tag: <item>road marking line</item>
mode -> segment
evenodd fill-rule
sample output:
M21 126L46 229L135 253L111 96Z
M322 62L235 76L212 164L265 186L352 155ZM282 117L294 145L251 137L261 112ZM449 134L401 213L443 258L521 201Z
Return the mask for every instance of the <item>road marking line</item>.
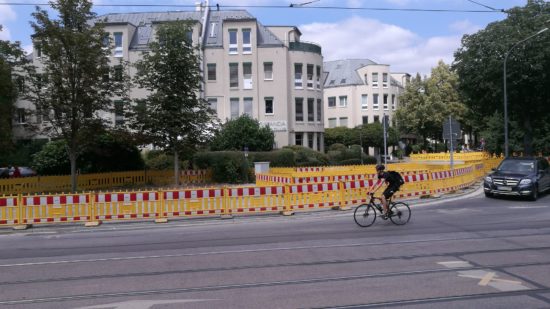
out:
M481 280L478 284L478 285L483 286L487 286L488 283L495 277L495 273L494 272L490 272L485 275L485 276L481 278Z
M468 275L459 274L459 277L469 278L476 279L481 279L481 280L478 284L483 286L487 285L492 282L499 282L522 285L522 282L495 278L494 279L495 273L491 272L486 274L484 277ZM486 284L484 281L490 274L490 278L488 278L488 282Z

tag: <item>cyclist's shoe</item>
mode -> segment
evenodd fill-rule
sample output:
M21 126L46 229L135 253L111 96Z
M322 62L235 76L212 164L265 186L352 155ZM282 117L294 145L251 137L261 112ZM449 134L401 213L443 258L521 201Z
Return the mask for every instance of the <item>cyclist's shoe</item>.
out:
M389 218L387 214L386 215L385 213L381 215L381 217L383 220L387 220Z

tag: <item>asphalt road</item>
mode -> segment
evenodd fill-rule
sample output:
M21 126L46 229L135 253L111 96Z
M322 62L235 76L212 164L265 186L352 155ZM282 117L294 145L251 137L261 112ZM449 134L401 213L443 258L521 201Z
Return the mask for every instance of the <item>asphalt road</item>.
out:
M478 192L456 198L431 201L411 201L412 219L406 226L396 226L388 221L378 220L369 228L360 228L354 223L352 211L328 211L298 214L290 217L276 216L237 217L233 219L200 219L173 221L166 224L143 223L105 224L96 228L85 228L80 226L44 227L23 231L0 230L0 308L328 308L374 308L385 307L410 308L550 308L550 196L544 195L536 202L513 199L487 199Z

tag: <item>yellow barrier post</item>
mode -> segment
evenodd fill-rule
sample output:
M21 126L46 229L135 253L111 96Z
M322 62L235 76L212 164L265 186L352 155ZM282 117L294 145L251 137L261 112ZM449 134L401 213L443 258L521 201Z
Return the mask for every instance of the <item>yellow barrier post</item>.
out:
M29 218L23 218L23 207L22 203L23 199L22 198L22 194L18 194L17 199L17 224L13 226L14 231L15 230L24 230L29 228L32 227L32 224L24 223L23 219L27 220L27 223Z
M346 193L345 186L344 182L339 182L340 201L339 210L346 211L351 209L347 204L345 193Z
M91 192L93 193L88 194L89 199L88 208L89 220L85 223L85 227L95 227L100 225L101 221L98 219L96 220L95 200L96 196L95 193Z
M229 190L225 185L222 189L223 191L223 195L222 204L223 214L219 217L222 219L232 219L233 217L230 207Z
M291 204L291 192L290 187L289 185L285 185L284 190L285 194L284 201L285 199L284 211L281 213L285 216L290 216L294 214Z
M155 223L167 223L168 221L168 219L164 216L165 210L167 213L167 210L164 199L164 191L159 191L159 203L158 201L157 206L156 213L158 214L156 218L155 219Z

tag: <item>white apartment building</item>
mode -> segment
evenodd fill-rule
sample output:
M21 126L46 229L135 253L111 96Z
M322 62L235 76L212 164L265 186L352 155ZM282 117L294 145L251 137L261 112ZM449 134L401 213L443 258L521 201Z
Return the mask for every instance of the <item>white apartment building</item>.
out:
M155 39L155 29L160 23L176 20L194 20L192 36L193 44L201 44L201 64L204 74L204 90L201 95L208 101L222 122L247 113L262 124L270 126L275 134L275 149L288 145L300 145L322 151L324 143L323 135L324 129L322 83L323 61L320 45L300 41L301 32L295 26L264 26L245 10L227 11L210 10L207 4L198 5L196 11L158 12L111 14L100 16L101 20L105 19L105 31L109 33L112 43L111 63L115 66L119 59L126 60L132 64L141 59L143 52L148 50L148 44ZM114 113L104 115L114 125L124 125L123 107L113 98ZM146 90L135 88L131 92L131 98L144 98L147 94ZM32 109L28 102L19 102L17 106L21 109ZM17 118L15 127L23 125L25 121L39 121ZM33 61L39 66L39 55L33 53ZM135 68L130 68L130 77L135 75ZM24 132L20 130L15 131L22 136Z
M379 64L367 59L352 59L350 60L340 60L325 62L324 66L326 77L324 84L324 91L325 113L324 119L326 128L332 128L340 126L352 128L364 124L382 121L385 114L390 125L392 124L393 114L399 105L399 97L410 80L410 75L406 73L390 73L390 65Z

